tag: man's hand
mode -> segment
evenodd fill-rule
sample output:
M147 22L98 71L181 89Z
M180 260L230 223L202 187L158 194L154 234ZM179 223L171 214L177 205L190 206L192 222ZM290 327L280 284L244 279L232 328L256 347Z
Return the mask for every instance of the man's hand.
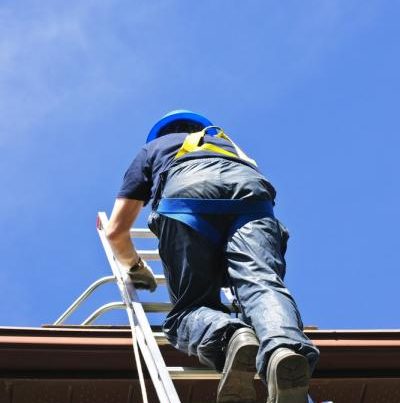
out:
M148 290L152 292L157 288L157 283L151 268L145 261L139 258L139 262L127 271L127 278L134 284L135 288L140 289L144 289Z

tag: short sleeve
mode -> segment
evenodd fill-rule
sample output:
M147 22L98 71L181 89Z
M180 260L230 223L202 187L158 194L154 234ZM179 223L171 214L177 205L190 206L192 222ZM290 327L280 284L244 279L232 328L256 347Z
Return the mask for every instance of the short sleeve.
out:
M150 199L151 195L152 181L151 168L148 162L146 149L144 147L136 156L124 175L123 183L117 196L119 198L125 198L145 201L145 205Z

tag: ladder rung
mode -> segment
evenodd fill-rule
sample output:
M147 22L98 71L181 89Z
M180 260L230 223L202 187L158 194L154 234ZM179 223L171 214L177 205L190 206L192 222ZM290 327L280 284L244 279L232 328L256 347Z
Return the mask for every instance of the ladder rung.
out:
M166 282L165 276L161 274L155 274L154 277L156 278L157 284L165 284Z
M143 259L148 260L158 260L160 259L158 250L156 249L154 250L138 250L137 252Z
M172 379L177 380L218 380L221 378L222 374L212 370L208 369L201 369L189 367L167 367L169 373ZM254 379L260 379L257 374Z
M164 345L170 345L170 344L165 335L164 332L160 331L153 331L153 335L157 343L157 345L161 346Z
M141 303L145 312L169 312L172 308L173 307L171 303L167 302L143 302Z
M168 371L170 375L173 380L183 379L188 380L198 380L203 379L217 380L221 378L221 374L215 371L207 369L200 369L189 367L167 367Z
M130 234L131 238L156 238L156 236L148 229L143 228L137 229L132 229L134 228L130 229Z

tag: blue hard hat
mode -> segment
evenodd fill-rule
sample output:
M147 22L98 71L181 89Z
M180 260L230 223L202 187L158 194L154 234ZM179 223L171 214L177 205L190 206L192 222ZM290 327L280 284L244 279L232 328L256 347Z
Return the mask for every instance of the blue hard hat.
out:
M201 115L188 110L173 110L165 115L153 126L148 135L146 142L147 143L159 137L160 132L166 125L171 123L175 121L186 120L194 122L200 124L204 127L213 126L213 123L205 117Z

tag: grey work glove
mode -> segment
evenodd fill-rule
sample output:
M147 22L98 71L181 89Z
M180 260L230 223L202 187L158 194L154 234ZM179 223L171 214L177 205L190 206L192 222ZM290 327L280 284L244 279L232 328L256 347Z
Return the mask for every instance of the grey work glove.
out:
M140 257L138 263L130 268L127 272L128 277L132 282L136 289L143 289L148 290L152 292L157 288L157 282L153 272L149 265L143 260Z

